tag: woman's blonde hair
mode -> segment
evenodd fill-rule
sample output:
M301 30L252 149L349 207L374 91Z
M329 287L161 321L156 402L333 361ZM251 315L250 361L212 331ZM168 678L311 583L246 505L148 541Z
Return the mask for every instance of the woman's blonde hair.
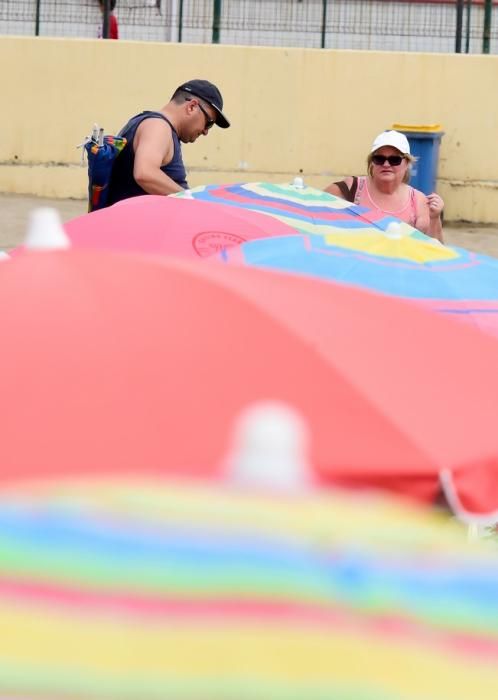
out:
M403 183L408 183L410 179L411 175L412 166L416 161L418 159L410 154L404 154L400 153L404 159L408 161L408 166L405 172L403 179ZM370 178L372 176L373 171L373 167L372 159L375 154L375 152L368 154L367 161L367 172Z

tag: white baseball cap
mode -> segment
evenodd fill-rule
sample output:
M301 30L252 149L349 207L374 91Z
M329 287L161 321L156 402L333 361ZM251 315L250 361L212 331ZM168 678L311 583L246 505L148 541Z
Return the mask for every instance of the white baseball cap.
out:
M410 154L410 148L408 140L404 134L394 130L389 130L383 132L376 137L372 145L371 152L372 153L384 146L390 146L395 148L403 154Z

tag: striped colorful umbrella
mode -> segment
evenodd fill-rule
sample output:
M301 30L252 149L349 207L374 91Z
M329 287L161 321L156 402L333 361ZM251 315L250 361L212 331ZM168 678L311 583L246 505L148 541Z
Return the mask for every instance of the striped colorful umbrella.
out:
M275 219L249 210L229 208L223 205L156 195L132 197L100 211L78 217L68 222L64 226L72 245L77 248L96 248L121 251L153 253L191 258L206 257L251 239L282 235L293 235L294 229Z
M479 543L467 543L462 532L447 521L388 502L311 493L281 498L163 481L70 482L0 495L0 695L28 700L160 700L329 700L333 698L371 700L496 700L498 688L498 557Z
M399 222L396 218L356 205L317 189L309 187L297 187L291 184L275 184L259 182L239 184L200 186L185 193L181 193L171 196L178 197L192 197L203 201L223 203L239 209L247 209L269 215L294 228L298 233L309 234L325 234L336 230L340 231L386 230L392 222ZM424 236L415 229L404 223L404 230L415 236Z
M460 248L445 246L422 234L405 236L402 226L394 234L392 225L388 234L377 231L350 231L343 233L331 232L324 236L289 236L251 241L229 251L225 251L218 257L226 262L305 274L329 280L344 282L383 293L415 300L433 310L469 321L486 331L498 335L498 260Z
M80 249L96 249L126 252L148 253L186 258L204 258L251 239L296 234L294 229L275 219L254 211L230 208L220 204L155 195L144 195L123 200L112 206L74 218L63 225L71 246ZM11 251L11 256L15 257L25 251L24 245Z

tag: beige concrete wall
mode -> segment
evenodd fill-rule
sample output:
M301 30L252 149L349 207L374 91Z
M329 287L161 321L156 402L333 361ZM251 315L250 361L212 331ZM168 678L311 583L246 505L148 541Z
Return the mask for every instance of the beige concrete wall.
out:
M441 146L438 189L445 199L447 220L463 219L478 222L498 222L498 142L496 125L498 108L498 56L372 52L166 44L140 42L0 37L0 191L55 197L85 197L86 171L79 166L80 152L75 148L96 121L112 133L118 130L128 117L144 108L161 108L177 85L191 77L206 77L221 86L227 113L233 125L229 130L212 129L209 136L183 148L191 184L259 180L286 181L301 172L308 184L320 187L345 174L362 173L369 144L378 132L396 122L408 124L442 124L445 132Z

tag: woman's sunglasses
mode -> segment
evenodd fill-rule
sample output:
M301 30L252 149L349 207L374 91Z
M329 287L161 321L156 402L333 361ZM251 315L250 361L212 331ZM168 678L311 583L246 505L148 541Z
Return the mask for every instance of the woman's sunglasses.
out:
M393 155L389 156L377 155L372 155L372 162L376 165L381 166L387 161L390 166L399 166L404 159L404 156Z

